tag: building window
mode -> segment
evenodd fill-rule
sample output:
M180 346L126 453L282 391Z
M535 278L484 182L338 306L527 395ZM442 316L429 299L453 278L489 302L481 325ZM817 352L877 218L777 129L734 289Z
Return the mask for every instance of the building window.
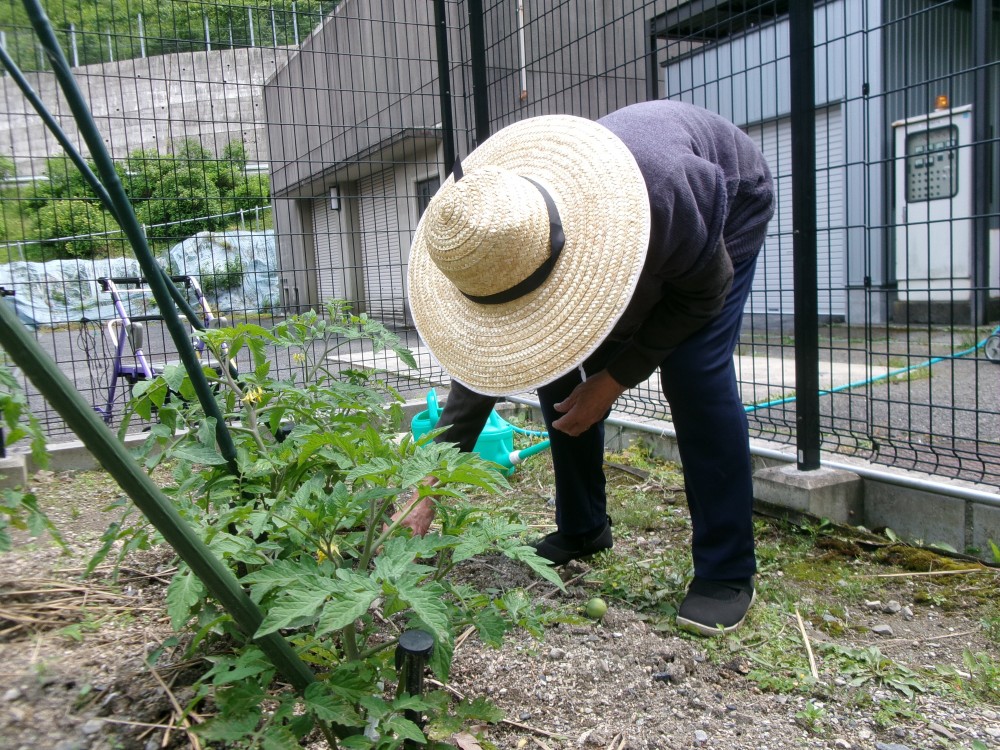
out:
M417 181L416 186L416 190L418 209L418 218L422 216L428 205L431 199L440 186L440 179L437 175L423 180Z

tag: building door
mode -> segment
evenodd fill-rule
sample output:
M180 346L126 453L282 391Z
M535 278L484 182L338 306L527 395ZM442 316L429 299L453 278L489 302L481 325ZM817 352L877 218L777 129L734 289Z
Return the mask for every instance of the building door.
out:
M325 195L313 200L312 206L316 256L319 300L322 306L332 298L347 299L344 278L345 261L342 251L342 242L339 218L339 206L334 210L330 196Z
M360 245L366 296L366 307L369 314L387 324L407 325L407 318L404 285L404 262L399 229L399 211L406 211L406 196L397 196L393 172L384 170L358 182Z
M749 134L761 148L770 167L775 184L776 204L775 214L770 224L764 250L759 260L753 288L747 311L756 314L794 315L791 141L791 123L789 117L747 128ZM834 106L816 112L816 181L818 280L818 306L820 316L840 317L846 315L846 279L844 261L845 248L843 143L840 107Z

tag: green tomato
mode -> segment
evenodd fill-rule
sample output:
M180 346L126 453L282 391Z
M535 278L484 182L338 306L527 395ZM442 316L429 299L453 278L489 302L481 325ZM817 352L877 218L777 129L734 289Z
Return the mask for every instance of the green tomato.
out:
M586 612L587 616L593 619L602 619L608 608L604 600L598 597L593 597L586 604Z

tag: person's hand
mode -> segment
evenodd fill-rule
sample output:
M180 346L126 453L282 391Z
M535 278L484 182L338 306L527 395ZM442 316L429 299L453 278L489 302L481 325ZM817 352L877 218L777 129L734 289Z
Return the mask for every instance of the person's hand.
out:
M566 399L554 405L555 410L564 415L553 422L552 427L571 436L578 436L602 419L626 388L617 382L606 370L602 370L577 386Z
M392 520L397 521L401 518L400 525L410 529L416 537L426 535L435 515L435 507L432 498L426 496L418 500L419 492L414 488L407 498L402 508L392 515ZM432 486L437 481L432 477L423 480L423 484Z

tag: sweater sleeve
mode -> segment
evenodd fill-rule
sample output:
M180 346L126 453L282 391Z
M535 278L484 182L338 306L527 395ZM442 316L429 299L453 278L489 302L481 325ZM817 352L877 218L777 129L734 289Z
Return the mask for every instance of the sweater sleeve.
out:
M721 237L705 262L698 264L696 270L664 282L661 297L644 321L607 367L608 372L620 385L630 388L645 380L678 345L708 323L720 312L733 281L733 265Z

